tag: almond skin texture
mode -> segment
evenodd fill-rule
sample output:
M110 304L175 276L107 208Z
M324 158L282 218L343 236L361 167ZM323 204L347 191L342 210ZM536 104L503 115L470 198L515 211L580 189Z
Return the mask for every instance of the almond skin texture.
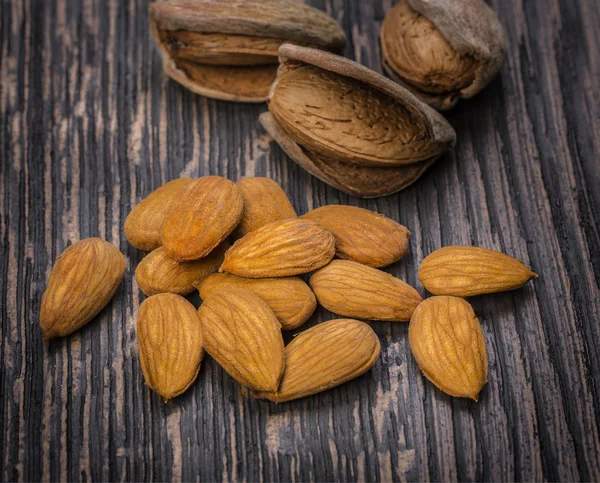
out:
M201 299L206 299L219 290L234 288L241 288L251 291L265 301L278 318L283 330L289 330L297 328L307 321L313 313L317 305L315 295L307 284L301 279L297 277L254 279L238 277L232 274L220 273L208 276L198 284Z
M250 233L238 241L226 252L224 261L219 271L231 273L242 277L255 278L282 277L291 276L310 272L328 264L335 254L335 240L333 234L323 229L317 223L307 220L293 219L273 222Z
M286 363L284 374L277 392L263 392L256 395L257 398L263 398L279 403L318 393L344 383L363 374L371 368L380 356L380 343L374 331L365 323L349 319L336 319L315 326L299 334L285 349Z
M499 252L483 248L463 246L450 246L436 250L424 259L419 269L419 278L426 289L430 292L437 295L451 295L464 297L512 290L524 286L529 280L538 278L537 274L528 269L521 261Z
M141 304L138 313L137 334L140 356L140 361L146 384L161 396L165 402L185 392L197 377L204 354L201 325L194 306L184 298L175 294L160 294L149 297Z
M46 288L42 297L40 316L40 326L45 340L68 335L85 325L106 306L115 293L124 275L126 268L126 257L113 245L98 238L88 238L72 244L60 255L51 271Z
M409 341L412 352L420 368L427 378L444 392L452 396L470 398L476 401L481 390L488 380L488 363L485 343L480 325L470 304L461 298L445 296L434 296L423 301L414 312L409 325Z
M181 178L170 181L151 193L131 210L125 221L124 228L125 236L131 245L138 249L146 251L151 251L161 246L162 242L161 232L165 220L170 210L181 193L187 187L194 181L190 178Z
M174 260L179 262L199 259L204 257L225 240L228 235L233 231L241 219L243 208L243 202L241 194L235 183L222 177L216 176L206 176L195 181L181 194L166 220L162 232L163 245L167 254Z
M148 296L160 293L173 293L186 296L195 290L195 284L218 270L224 258L224 253L229 247L228 242L223 242L207 256L198 260L186 262L177 262L171 259L161 247L148 254L139 264L135 272L136 280L141 290Z
M415 289L401 280L385 272L352 261L342 260L333 260L330 264L314 273L311 277L309 283L315 294L319 303L328 310L340 315L372 320L401 321L408 321L422 299Z
M382 267L390 265L404 257L408 250L409 245L410 231L402 225L380 214L358 207L339 205L329 205L310 211L300 218L314 221L334 235L336 242L336 254L337 258L352 260L373 267Z
M284 346L279 323L274 313L262 299L250 291L236 288L230 288L215 293L205 300L198 311L202 326L206 351L237 381L255 391L277 391L285 365Z
M243 178L236 183L242 195L244 203L244 208L242 218L234 233L234 238L240 238L253 231L265 225L274 221L298 217L292 205L287 196L278 183L268 178L260 177Z

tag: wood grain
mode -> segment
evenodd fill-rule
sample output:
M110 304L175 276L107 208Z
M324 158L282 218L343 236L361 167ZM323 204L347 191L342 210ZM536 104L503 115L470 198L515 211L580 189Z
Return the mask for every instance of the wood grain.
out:
M276 480L600 480L600 33L600 4L594 0L490 0L509 35L509 54L500 76L480 94L447 114L459 137L455 153L441 158L419 182L397 195L362 202L323 184L295 165L264 133L256 119L266 106L220 102L194 95L163 76L158 55L148 35L147 0L1 0L0 5L0 365L0 480ZM145 386L137 355L135 319L142 296L132 275L142 254L126 243L121 227L131 207L152 190L177 176L225 175L235 180L248 175L269 176L282 184L299 214L328 203L346 203L379 211L407 226L413 232L408 256L388 270L425 293L417 278L418 262L440 245L469 244L500 250L525 261L541 278L517 291L472 299L489 350L489 381L477 403L447 397L424 379L409 351L407 323L372 323L382 344L382 357L370 372L329 392L281 405L255 400L209 358L205 359L198 380L187 393L166 405ZM113 301L94 321L70 337L43 344L38 322L41 297L54 259L70 243L89 236L99 236L119 246L129 258L128 272ZM316 0L309 3L334 15L350 39L345 55L381 72L378 30L393 1ZM306 327L333 317L320 308Z

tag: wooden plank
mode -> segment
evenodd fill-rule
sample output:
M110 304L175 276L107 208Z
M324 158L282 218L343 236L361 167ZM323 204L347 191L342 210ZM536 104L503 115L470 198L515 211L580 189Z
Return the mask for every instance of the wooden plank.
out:
M147 0L96 2L89 0L4 0L0 12L0 310L0 479L5 480L385 480L600 480L600 188L600 5L593 0L491 0L510 38L508 58L499 77L475 99L465 101L447 115L459 136L456 151L440 160L417 184L393 197L362 201L341 193L307 174L285 156L256 123L265 106L234 104L202 98L165 79L147 28ZM471 244L498 249L526 261L541 277L519 291L474 298L472 302L482 323L490 360L489 381L478 403L448 398L424 379L409 351L406 324L372 323L382 343L382 358L367 375L326 393L280 405L255 400L207 357L198 380L186 394L165 405L144 384L137 357L135 318L142 299L132 274L142 255L126 243L121 228L129 209L149 192L174 177L207 175L268 176L281 183L299 213L330 203L346 203L379 211L407 225L413 233L409 255L389 270L425 293L415 274L420 260L434 249L448 244ZM37 324L41 297L53 261L68 244L88 236L101 236L118 246L129 257L129 270L113 301L91 324L67 338L43 344ZM307 2L332 14L345 29L349 40L345 55L381 72L378 29L393 1L312 0ZM307 326L334 317L321 308Z

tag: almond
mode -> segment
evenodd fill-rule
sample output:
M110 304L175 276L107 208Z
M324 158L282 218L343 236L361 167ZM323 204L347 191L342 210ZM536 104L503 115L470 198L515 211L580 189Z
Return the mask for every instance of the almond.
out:
M239 288L246 289L257 295L266 302L277 317L283 329L288 330L294 329L300 326L310 318L316 307L316 297L310 288L301 278L294 277L254 279L238 277L232 274L216 273L209 276L197 284L202 299L206 299L214 293L220 290L232 288Z
M411 318L409 329L409 341L412 352L420 368L427 378L445 393L457 397L467 397L477 401L479 393L488 380L488 364L485 343L480 325L470 304L461 298L445 296L436 296L425 300L417 308Z
M296 275L313 271L327 264L333 257L335 253L335 239L331 233L323 229L316 223L308 220L293 219L273 222L250 233L234 243L232 247L226 252L224 261L219 271L232 273L239 276L253 278L282 277Z
M162 239L166 253L177 262L200 259L206 256L223 241L235 228L241 219L243 207L243 201L239 190L235 184L229 180L218 176L206 176L195 181L183 191L167 218L162 230Z
M224 253L229 247L228 242L223 242L207 256L198 260L186 262L176 262L167 255L163 247L156 249L147 255L139 264L135 272L136 280L141 290L148 296L160 293L175 293L181 295L187 295L193 292L196 284L209 275L216 272L224 259Z
M374 331L365 323L349 319L337 319L320 324L301 333L285 348L286 364L284 374L277 392L260 392L256 397L270 400L279 403L318 393L344 383L361 375L370 369L380 356L380 343Z
M412 287L401 280L385 272L352 261L342 260L333 260L330 264L314 273L309 282L320 304L330 311L340 315L373 320L402 321L408 321L416 307L422 300L418 292Z
M335 236L336 250L336 257L351 260L373 267L382 267L393 264L405 256L408 250L409 244L410 232L407 228L383 215L359 207L339 205L329 205L312 210L301 217L316 222Z
M152 251L162 245L161 232L164 222L171 208L183 190L191 184L193 180L189 178L180 178L168 182L151 193L131 210L125 221L124 228L125 236L131 245L138 249L146 251Z
M45 292L42 297L40 316L40 326L45 340L68 335L85 325L106 306L115 293L124 275L126 268L126 258L114 245L98 238L88 238L75 243L66 249L58 258L50 274Z
M204 354L201 326L194 306L184 298L175 294L158 294L148 298L140 305L137 323L137 336L142 370L147 386L162 396L165 402L185 392L197 377Z
M262 299L250 291L237 288L230 288L216 293L205 299L198 312L202 325L205 349L236 381L256 391L276 391L283 373L285 363L284 356L284 346L279 323L274 313Z
M529 280L537 278L537 274L528 269L521 261L499 252L483 248L464 246L448 246L435 251L424 259L419 269L419 278L426 289L435 295L451 295L463 297L490 293L507 291L519 288L526 284Z
M244 208L242 218L237 228L234 233L235 238L240 238L253 231L265 225L274 221L293 218L297 217L296 213L286 194L281 188L278 183L268 178L260 177L243 178L236 183L242 195L244 203Z

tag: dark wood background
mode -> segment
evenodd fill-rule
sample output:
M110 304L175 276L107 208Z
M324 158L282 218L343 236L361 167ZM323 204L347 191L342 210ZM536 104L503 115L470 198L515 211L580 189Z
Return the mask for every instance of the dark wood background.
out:
M445 156L416 184L396 196L361 202L321 183L290 161L262 130L256 118L266 107L213 101L193 94L162 76L160 60L148 34L147 0L0 0L0 314L0 478L6 480L562 480L600 480L600 228L600 3L596 0L490 0L510 36L509 54L500 76L477 98L462 103L447 116L459 135L455 154ZM135 319L141 296L132 274L142 255L125 242L122 224L131 207L152 190L177 176L269 176L281 183L300 213L330 203L354 204L379 211L407 225L413 233L410 254L390 271L423 291L416 274L419 261L436 248L451 244L470 244L496 249L520 258L541 276L522 290L472 299L483 328L489 356L489 380L478 403L447 397L424 379L410 353L405 323L373 323L382 344L382 357L368 374L332 391L280 406L255 400L207 356L197 381L186 394L165 405L145 385L136 354ZM70 337L44 344L37 324L41 297L53 260L70 242L96 235L117 244L129 259L129 269L113 301L91 324ZM316 0L311 3L333 15L348 33L347 55L381 72L378 30L392 0ZM321 308L307 326L332 317Z

